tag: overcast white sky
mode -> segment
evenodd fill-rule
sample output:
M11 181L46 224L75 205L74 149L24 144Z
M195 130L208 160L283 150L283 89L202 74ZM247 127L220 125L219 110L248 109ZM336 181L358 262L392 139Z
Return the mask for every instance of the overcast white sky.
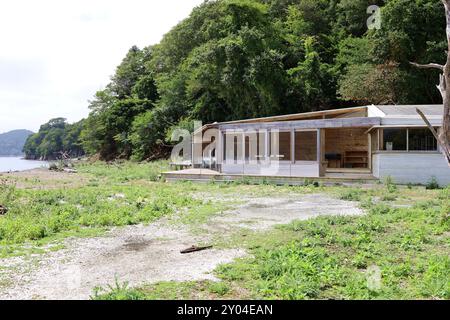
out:
M142 47L159 42L164 34L188 15L195 6L201 4L204 0L15 0L0 0L0 133L15 129L29 129L37 132L40 125L55 117L65 117L71 122L77 121L88 115L88 102L97 90L102 89L108 82L115 69L132 45Z

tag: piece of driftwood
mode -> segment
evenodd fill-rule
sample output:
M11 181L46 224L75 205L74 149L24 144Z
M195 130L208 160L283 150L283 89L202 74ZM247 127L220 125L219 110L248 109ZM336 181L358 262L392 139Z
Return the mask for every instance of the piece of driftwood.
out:
M205 250L211 249L214 246L207 246L201 247L195 246L191 246L191 247L184 250L180 251L181 254L185 254L192 253Z
M0 206L0 215L5 215L8 211L8 210L5 206L1 205Z

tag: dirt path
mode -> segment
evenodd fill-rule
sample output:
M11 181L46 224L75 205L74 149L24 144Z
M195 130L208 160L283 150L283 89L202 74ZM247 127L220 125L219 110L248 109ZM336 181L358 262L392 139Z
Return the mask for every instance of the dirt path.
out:
M102 237L83 239L70 239L65 242L66 248L58 251L31 257L0 259L0 299L88 299L96 286L103 286L114 283L116 278L122 282L127 281L131 287L161 281L183 281L215 279L212 272L219 264L227 263L247 253L241 249L213 249L186 255L179 254L181 250L189 246L207 241L215 234L219 233L223 236L239 227L262 231L278 224L285 224L295 220L303 220L322 215L360 215L364 213L352 203L334 199L324 194L268 198L249 197L239 200L245 200L245 204L212 218L204 227L205 232L193 235L188 226L176 226L170 221L162 220L147 226L133 226L115 229Z

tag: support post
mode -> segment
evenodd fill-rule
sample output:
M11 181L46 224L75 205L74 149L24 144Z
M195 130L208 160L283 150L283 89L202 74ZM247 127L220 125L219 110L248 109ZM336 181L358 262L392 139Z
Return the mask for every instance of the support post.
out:
M291 148L291 164L295 164L295 130L293 129L291 129L290 134L291 140L290 138Z
M372 171L372 137L370 131L368 134L368 160L368 169Z
M321 177L325 176L326 172L326 167L325 169L324 165L325 137L325 133L324 129L317 129L317 159L319 166L319 176Z

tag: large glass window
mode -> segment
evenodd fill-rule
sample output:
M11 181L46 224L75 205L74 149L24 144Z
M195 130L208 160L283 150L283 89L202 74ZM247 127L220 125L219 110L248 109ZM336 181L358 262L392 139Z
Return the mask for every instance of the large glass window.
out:
M252 160L253 161L263 161L265 158L265 132L247 132L245 139L245 157L246 161Z
M300 131L295 133L295 161L317 161L317 131Z
M235 162L242 159L242 136L241 134L227 133L225 135L224 133L223 145L224 149L223 151L223 155L224 161L231 162Z
M437 142L432 133L428 128L408 128L410 129L402 128L389 128L380 130L380 142L381 150L388 151L437 151L438 147Z
M257 135L258 144L257 157L256 155L257 160L262 161L266 160L266 144L265 146L266 140L265 142L266 136L266 132L262 131L259 131Z
M422 128L418 129L409 129L409 151L437 151L437 142L432 133L428 128Z
M407 129L383 129L383 142L382 147L383 145L383 150L390 151L406 151L407 149Z
M270 135L271 139L270 140L271 144L270 145L270 154L272 158L276 160L277 159L281 161L290 161L291 159L291 133L289 132L284 132L272 133L271 131ZM275 154L276 147L275 147L274 143L278 143L278 154ZM276 137L278 134L278 142L276 138Z

